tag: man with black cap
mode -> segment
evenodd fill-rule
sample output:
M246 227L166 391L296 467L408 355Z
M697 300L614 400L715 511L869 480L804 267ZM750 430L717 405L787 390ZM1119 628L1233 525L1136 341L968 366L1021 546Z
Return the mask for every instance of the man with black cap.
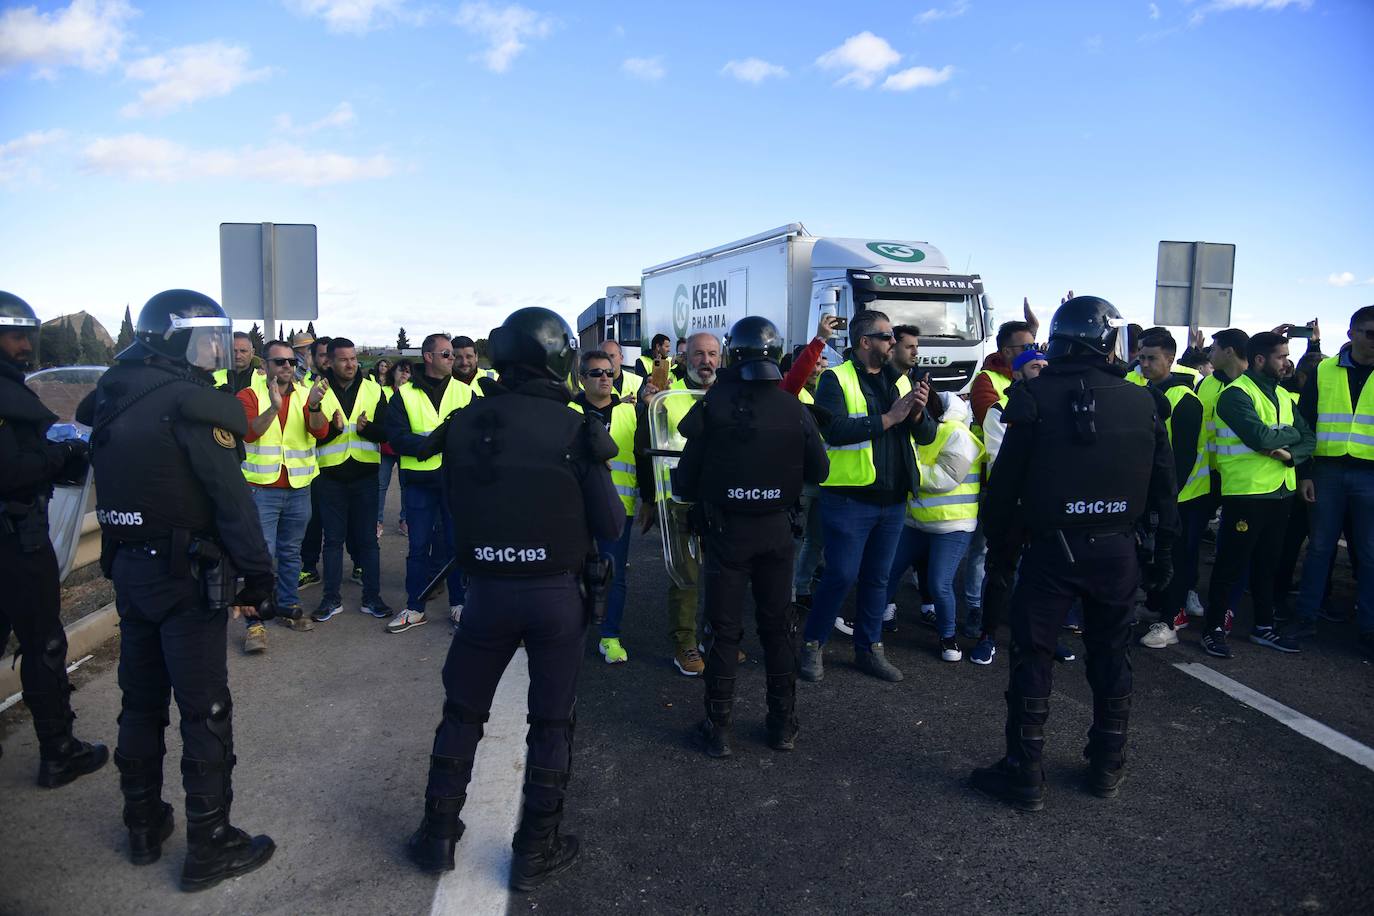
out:
M751 584L767 673L767 741L774 750L792 751L799 728L795 712L796 661L790 612L793 530L789 512L798 502L804 483L819 484L830 469L824 443L808 409L797 398L779 389L782 339L775 325L758 315L736 321L726 341L729 363L705 397L691 408L678 429L688 439L675 474L674 491L694 504L693 518L704 545L703 577L708 634L706 666L706 717L700 727L708 756L731 756L733 702L746 591Z
M617 446L600 420L567 408L572 396L565 381L576 364L576 339L565 321L549 309L533 307L516 311L489 336L489 353L501 379L478 378L484 395L453 414L429 435L420 459L442 450L446 497L454 512L482 522L460 527L455 535L456 563L468 576L466 602L442 672L446 698L431 755L423 823L408 841L409 858L425 872L453 870L455 846L465 827L459 818L478 745L500 677L523 642L531 675L523 811L514 842L511 888L526 892L570 865L579 852L577 838L559 835L566 786L570 776L576 687L589 616L577 576L596 558L595 538L617 539L627 518L606 463L617 455Z
M1124 774L1124 753L1132 687L1128 650L1135 587L1142 580L1148 592L1162 588L1172 574L1168 548L1179 527L1172 453L1162 418L1168 411L1164 399L1125 381L1126 323L1112 304L1098 297L1076 296L1062 305L1051 321L1047 368L1012 391L1005 413L1008 429L987 485L981 516L990 544L1025 532L1026 546L1011 606L1012 664L1007 698L1006 754L991 766L973 771L972 786L1024 810L1040 810L1044 804L1043 748L1057 635L1074 600L1081 599L1085 617L1086 673L1094 695L1093 721L1084 755L1089 760L1088 789L1100 797L1116 797ZM1145 570L1139 566L1137 528L1143 526L1140 544L1155 548L1144 552Z
M102 767L110 757L105 745L81 742L72 735L71 687L66 674L67 641L60 615L59 566L49 537L47 507L54 483L84 479L87 467L87 448L83 441L49 442L45 436L56 418L25 383L25 372L32 364L41 324L28 304L15 295L0 291L0 468L5 469L0 484L0 581L5 582L5 599L0 604L0 655L12 630L18 639L23 700L31 712L39 744L38 785L48 788L58 787Z

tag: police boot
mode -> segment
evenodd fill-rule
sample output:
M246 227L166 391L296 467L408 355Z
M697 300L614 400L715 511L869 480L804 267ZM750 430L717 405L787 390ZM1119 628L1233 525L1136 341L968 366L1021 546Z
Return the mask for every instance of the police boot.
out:
M580 847L577 837L560 835L558 828L563 814L563 804L561 800L553 812L536 812L526 804L522 811L521 821L513 840L513 856L510 885L513 890L525 892L531 890L569 867L579 854Z
M707 755L714 758L723 758L731 756L733 698L735 678L714 677L707 680L706 717L699 726Z
M251 836L230 824L227 799L222 795L187 795L186 803L188 848L181 879L181 890L192 892L207 889L226 879L249 873L269 861L275 850L275 843L265 835Z
M1131 700L1131 695L1113 698L1094 698L1093 724L1089 732L1089 741L1084 750L1084 756L1089 762L1087 785L1090 792L1099 798L1115 798L1125 777L1124 752Z
M768 712L766 721L768 745L776 751L792 751L795 746L795 741L800 729L795 712L796 689L794 675L767 675L767 698Z
M139 866L154 863L160 858L162 843L170 837L174 829L173 806L164 802L161 797L163 775L162 756L146 758L126 758L117 749L113 758L120 773L120 785L124 800L123 819L129 833L129 848L131 863Z
M1022 810L1037 811L1044 807L1044 782L1042 760L1044 740L1043 726L1048 717L1048 698L1024 698L1008 690L1004 695L1008 708L1006 731L1007 754L991 766L977 769L973 772L971 782L974 787Z
M37 777L38 786L46 788L56 788L71 782L82 776L96 771L105 765L110 756L105 744L81 742L72 735L72 723L76 717L67 705L65 696L53 703L48 696L36 701L25 694L25 699L31 710L43 710L45 705L58 705L57 715L41 717L35 713L34 724L40 747L40 762Z
M452 871L455 867L454 858L456 845L465 831L465 825L459 816L466 799L465 794L452 797L426 797L424 817L420 826L408 840L407 853L412 862L422 871L429 873Z

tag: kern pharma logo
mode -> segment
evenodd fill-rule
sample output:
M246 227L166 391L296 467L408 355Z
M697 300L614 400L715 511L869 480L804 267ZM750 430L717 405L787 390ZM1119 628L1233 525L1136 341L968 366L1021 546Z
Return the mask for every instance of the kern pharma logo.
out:
M898 243L885 243L873 242L867 244L867 248L880 256L893 260L910 263L915 263L921 261L925 258L924 252L910 246Z
M681 284L677 287L673 303L673 322L677 340L686 338L690 301L691 297L687 287Z

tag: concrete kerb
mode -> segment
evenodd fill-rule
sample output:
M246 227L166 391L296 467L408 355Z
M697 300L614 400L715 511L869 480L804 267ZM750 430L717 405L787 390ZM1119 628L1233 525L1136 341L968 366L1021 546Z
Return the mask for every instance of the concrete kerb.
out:
M67 658L68 664L88 654L93 654L95 649L117 634L118 628L118 618L114 603L110 603L70 625L65 630L68 643ZM0 659L0 701L21 691L20 672L14 664L14 656L8 655Z

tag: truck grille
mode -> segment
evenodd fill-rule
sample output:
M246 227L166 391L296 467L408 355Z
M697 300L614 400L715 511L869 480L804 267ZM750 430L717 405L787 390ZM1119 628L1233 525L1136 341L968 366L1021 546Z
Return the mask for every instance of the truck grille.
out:
M969 384L976 371L976 361L960 361L941 366L929 367L932 386L938 391L959 392L964 390Z

